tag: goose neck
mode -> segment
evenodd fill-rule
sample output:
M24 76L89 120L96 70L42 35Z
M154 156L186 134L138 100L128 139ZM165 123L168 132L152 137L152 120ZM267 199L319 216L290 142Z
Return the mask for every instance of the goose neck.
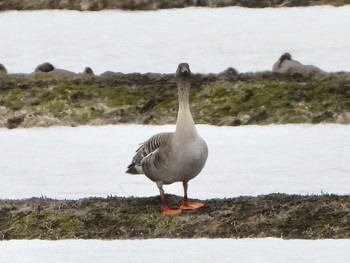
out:
M179 82L178 85L178 92L179 110L181 109L184 110L188 110L189 112L189 97L190 83L186 82Z

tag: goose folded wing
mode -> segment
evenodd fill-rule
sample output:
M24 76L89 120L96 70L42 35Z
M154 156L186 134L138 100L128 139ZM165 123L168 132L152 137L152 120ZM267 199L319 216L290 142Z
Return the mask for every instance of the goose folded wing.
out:
M170 139L173 133L169 132L164 132L166 133L160 133L153 136L142 144L141 145L136 151L136 153L132 160L132 162L127 168L129 169L125 172L127 173L134 174L141 174L143 173L141 165L142 159L146 157L154 152L160 148L163 144Z

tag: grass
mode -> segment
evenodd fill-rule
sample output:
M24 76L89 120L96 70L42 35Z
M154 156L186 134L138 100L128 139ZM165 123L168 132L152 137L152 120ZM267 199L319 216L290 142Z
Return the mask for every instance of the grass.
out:
M19 127L62 125L78 125L130 123L149 124L163 124L175 122L177 107L177 94L175 81L172 75L148 74L121 74L108 77L96 77L92 78L76 77L58 78L54 76L40 74L39 76L25 76L11 75L0 77L0 109L3 113L0 119L0 127L6 126L9 118L18 115L25 116ZM341 73L303 77L298 75L290 76L276 75L269 73L256 73L254 74L241 74L236 76L202 75L194 75L193 80L190 100L192 113L196 123L202 123L216 125L236 125L282 123L314 123L327 122L350 123L350 78L348 73Z
M75 239L82 238L86 239L181 238L227 238L280 237L288 239L300 238L305 239L340 238L350 238L350 196L321 195L313 196L307 196L276 194L254 197L241 197L225 199L213 199L205 200L205 207L196 211L187 211L178 216L165 216L160 213L160 202L159 197L139 198L122 198L118 197L98 198L89 198L78 200L56 200L44 198L35 198L23 200L0 200L0 239L6 240L11 239ZM171 206L178 206L181 198L177 196L168 196Z

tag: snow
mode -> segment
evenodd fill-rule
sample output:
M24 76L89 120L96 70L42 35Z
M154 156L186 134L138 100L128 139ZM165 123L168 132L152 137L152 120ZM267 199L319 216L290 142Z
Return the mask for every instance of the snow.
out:
M128 12L114 11L92 12L58 11L0 12L0 63L4 64L10 73L30 73L40 62L51 61L56 67L81 72L85 66L91 66L97 74L108 70L125 72L174 72L177 64L184 61L189 62L193 72L219 72L231 65L241 71L269 70L282 53L289 52L298 60L305 64L313 64L327 71L349 70L350 66L350 6L336 8L327 7L262 9L224 8L220 9L194 8L145 12ZM196 198L233 197L241 195L255 195L279 192L294 194L350 194L350 126L327 124L321 125L282 125L230 127L197 126L200 133L207 141L210 149L207 165L199 176L190 182L189 195ZM156 186L144 176L131 176L124 173L139 143L155 133L175 130L173 125L157 126L120 125L116 126L70 128L66 127L0 130L0 198L25 198L35 196L74 199L93 196L152 196L158 194ZM13 240L0 242L0 262L212 262L216 260L226 262L350 262L349 240L285 240L268 238L239 240L225 239L165 240L161 239L112 241L92 240L40 241ZM164 187L167 192L182 195L181 184Z
M210 239L172 240L167 239L107 241L90 240L46 241L5 241L0 243L0 258L2 263L28 263L47 262L54 263L64 262L69 263L90 262L88 263L127 262L143 263L164 262L172 263L179 262L193 262L210 263L218 260L223 263L240 262L244 263L263 262L275 263L287 262L349 262L350 258L348 240L320 240L316 241L268 239L248 239L240 240L220 239L208 240ZM22 255L28 255L25 259Z
M0 63L4 64L10 73L31 73L38 64L47 61L53 63L56 67L82 73L84 67L89 66L98 74L106 71L135 72L150 72L173 73L180 62L189 62L193 72L219 72L232 65L241 72L271 70L273 63L285 52L290 52L294 58L305 64L313 64L327 71L350 71L350 15L350 5L342 7L321 6L317 7L249 9L234 7L212 9L208 8L194 8L141 12L110 11L92 12L64 11L12 11L0 13L0 51Z
M231 197L242 195L256 195L280 192L292 194L319 194L323 193L350 194L350 176L350 125L325 124L323 125L280 125L229 127L218 127L198 124L198 131L207 142L209 149L209 156L206 166L200 175L190 182L189 192L191 196L203 199ZM0 129L0 147L1 151L0 168L1 172L0 183L2 187L0 198L24 198L45 196L62 199L75 199L93 196L105 197L109 195L126 196L151 196L159 194L156 185L143 175L127 175L125 171L140 143L156 133L166 131L174 131L174 125L156 126L130 125L110 125L97 127L82 126L74 128L69 127L19 129L14 130ZM181 183L165 186L166 192L183 195Z

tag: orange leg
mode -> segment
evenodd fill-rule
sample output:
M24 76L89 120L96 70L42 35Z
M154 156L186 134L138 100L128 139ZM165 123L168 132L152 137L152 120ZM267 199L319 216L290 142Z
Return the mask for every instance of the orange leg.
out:
M180 209L173 209L169 208L167 204L166 204L164 191L163 188L159 188L160 194L162 205L162 211L163 209L162 213L165 215L177 215L181 213L183 211Z
M204 206L204 204L203 202L189 201L188 199L187 192L188 186L188 182L183 182L184 192L184 198L181 204L180 208L184 210L195 210L200 208Z

